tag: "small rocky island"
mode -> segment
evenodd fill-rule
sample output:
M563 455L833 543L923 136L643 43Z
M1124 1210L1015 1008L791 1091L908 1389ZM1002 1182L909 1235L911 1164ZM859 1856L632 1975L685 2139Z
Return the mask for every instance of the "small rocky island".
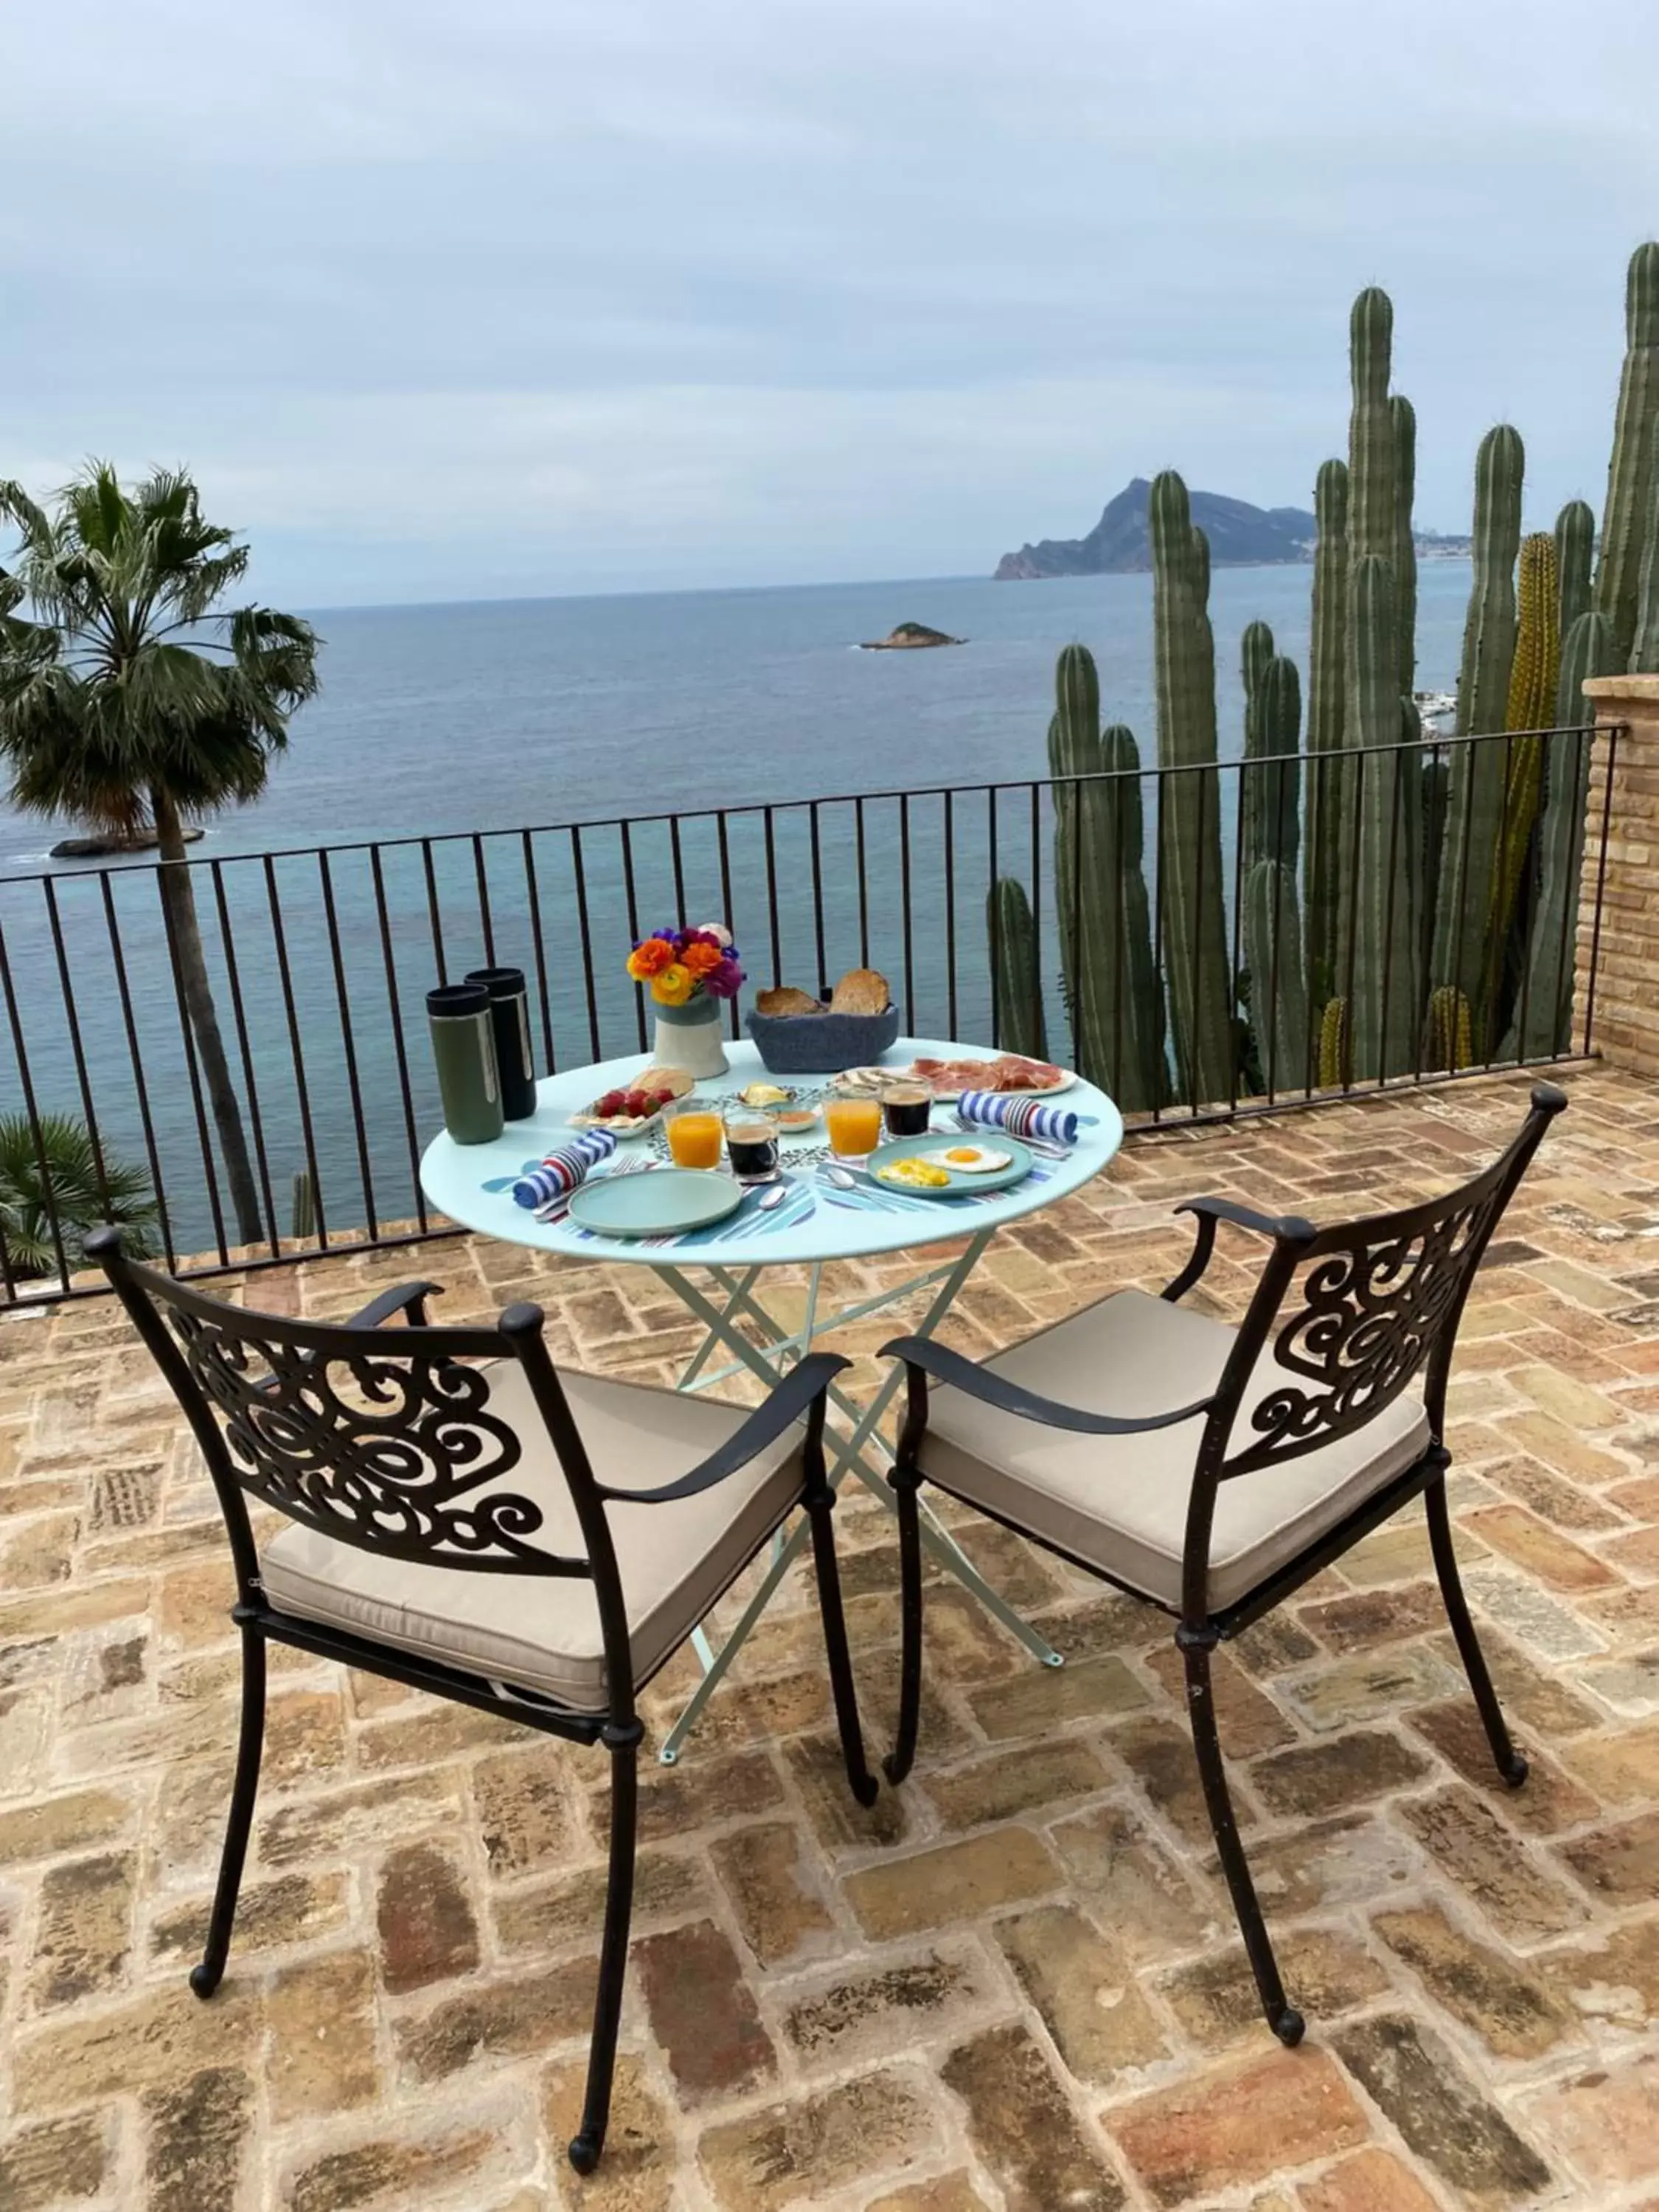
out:
M129 833L108 832L89 833L64 839L50 847L51 858L94 858L127 855L155 850L159 842L154 829L146 828ZM180 831L184 843L198 842L204 834L200 826L188 825Z
M925 625L912 622L900 623L884 640L864 641L860 649L876 651L912 649L964 644L966 640L951 636Z

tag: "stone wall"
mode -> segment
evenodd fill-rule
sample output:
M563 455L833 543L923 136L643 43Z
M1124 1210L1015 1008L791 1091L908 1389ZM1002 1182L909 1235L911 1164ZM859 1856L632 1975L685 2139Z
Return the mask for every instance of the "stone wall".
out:
M1583 1035L1593 949L1595 953L1591 1045L1613 1064L1650 1078L1659 1074L1659 676L1626 674L1592 679L1584 687L1596 714L1597 731L1592 757L1577 955L1575 1042ZM1598 878L1601 885L1599 942L1595 927ZM1601 860L1603 820L1608 830L1605 863Z

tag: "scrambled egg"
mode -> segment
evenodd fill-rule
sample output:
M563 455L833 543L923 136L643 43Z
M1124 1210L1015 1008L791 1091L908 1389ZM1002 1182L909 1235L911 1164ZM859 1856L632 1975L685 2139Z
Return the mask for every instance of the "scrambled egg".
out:
M877 1179L896 1185L927 1188L948 1188L951 1179L947 1171L916 1158L906 1158L888 1164L874 1170Z

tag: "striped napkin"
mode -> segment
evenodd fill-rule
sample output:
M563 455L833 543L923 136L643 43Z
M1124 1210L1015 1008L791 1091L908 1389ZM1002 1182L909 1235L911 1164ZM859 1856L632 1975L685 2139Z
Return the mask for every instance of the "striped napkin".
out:
M513 1196L518 1206L532 1209L574 1191L596 1166L616 1152L617 1140L612 1132L592 1128L573 1138L570 1142L546 1156L540 1165L514 1183Z
M1074 1111L1031 1097L992 1091L966 1091L961 1095L956 1109L963 1121L1000 1128L1017 1137L1030 1137L1068 1146L1076 1143L1079 1119Z

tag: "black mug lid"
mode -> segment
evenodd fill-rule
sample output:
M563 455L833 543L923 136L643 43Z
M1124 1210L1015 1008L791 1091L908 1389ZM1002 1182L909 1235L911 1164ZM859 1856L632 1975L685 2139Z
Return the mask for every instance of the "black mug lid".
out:
M434 988L427 993L427 1007L429 1016L459 1018L487 1012L489 1006L489 994L480 984L470 981Z
M526 990L526 979L522 968L509 966L481 967L468 972L465 982L482 988L492 1000L507 998Z

